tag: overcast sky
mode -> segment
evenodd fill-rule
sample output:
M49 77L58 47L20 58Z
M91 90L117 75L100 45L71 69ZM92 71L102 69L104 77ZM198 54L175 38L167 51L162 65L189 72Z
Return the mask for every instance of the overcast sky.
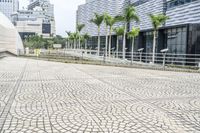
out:
M75 30L76 16L76 12L78 5L86 3L85 2L85 0L50 0L52 4L54 4L55 9L54 13L55 11L56 26L56 30L57 34L64 36L66 35L65 32L66 31L73 31ZM28 0L19 0L20 2L20 7L22 10L22 7L26 7L27 3L28 5Z

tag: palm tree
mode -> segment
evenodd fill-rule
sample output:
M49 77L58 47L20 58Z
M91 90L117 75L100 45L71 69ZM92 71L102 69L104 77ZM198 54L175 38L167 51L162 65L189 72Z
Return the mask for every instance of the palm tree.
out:
M105 55L107 58L107 54L108 40L108 19L107 19L109 15L110 14L106 13L104 15L104 22L106 26L106 38L105 51Z
M129 5L127 8L126 7L122 16L117 16L118 20L123 21L124 23L125 31L124 29L124 33L123 37L124 35L123 40L123 59L125 59L125 54L126 40L127 27L128 23L130 23L131 20L133 20L137 22L139 21L139 17L137 16L135 8L133 6Z
M74 36L72 32L69 36L70 46L71 44L71 49L75 48L74 47L73 45L74 43Z
M95 24L98 28L98 50L97 54L99 57L100 51L100 27L104 19L104 15L100 15L96 13L95 14L94 18L90 20L91 22Z
M80 50L80 44L81 46L80 42L81 44L81 39L80 41L81 37L80 34L82 30L85 26L85 24L77 24L77 31L79 35L79 43L78 47Z
M80 39L80 47L82 50L85 42L84 36L83 35L79 37Z
M66 31L67 35L67 48L69 48L70 44L70 38L71 32L70 31Z
M116 51L117 51L116 56L118 58L119 53L118 55L119 51L119 37L122 36L123 36L124 32L124 27L118 27L120 28L115 28L114 30L117 36L117 44L116 48L117 46Z
M111 55L111 41L112 37L113 25L119 20L115 17L113 17L109 15L106 17L106 22L109 27L109 58Z
M86 32L83 36L85 41L85 51L87 48L87 42L90 37L90 34L89 36Z
M163 14L160 14L156 15L150 14L149 16L151 20L153 28L153 37L154 35L153 40L153 52L152 59L152 63L155 63L155 58L156 44L156 38L157 32L160 26L165 23L168 18L169 20L169 17Z
M74 45L74 49L78 48L77 47L76 44L77 46L77 41L79 37L79 34L76 32L72 33L71 32L70 39L71 40L73 40Z
M128 33L128 37L131 38L132 38L132 44L131 48L132 46L131 55L131 65L133 60L134 44L134 41L135 37L139 35L140 29L138 28L133 27L131 31Z

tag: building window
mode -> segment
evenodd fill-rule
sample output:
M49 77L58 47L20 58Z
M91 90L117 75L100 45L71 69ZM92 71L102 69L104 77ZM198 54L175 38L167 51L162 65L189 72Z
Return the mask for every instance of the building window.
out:
M138 6L143 4L151 0L139 0L133 3L134 6Z
M42 24L42 33L45 34L50 34L51 32L51 24Z
M173 0L169 1L165 4L167 5L166 8L167 6L167 10L178 6L186 4L191 2L198 1L196 0Z

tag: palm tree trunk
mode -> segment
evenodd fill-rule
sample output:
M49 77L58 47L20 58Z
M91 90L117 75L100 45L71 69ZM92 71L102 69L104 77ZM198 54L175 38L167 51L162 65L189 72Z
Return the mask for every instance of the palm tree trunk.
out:
M111 44L112 34L111 36L112 32L112 27L110 27L109 40L109 57L111 57Z
M78 47L80 50L80 44L81 46L80 41L80 35L79 37L79 43Z
M126 33L127 27L127 23L125 23L125 26L123 38L123 59L125 59L126 51Z
M98 49L97 54L99 57L100 53L100 27L98 27Z
M118 58L119 46L119 36L117 36L117 44L116 48L117 46L116 51L116 57Z
M132 44L131 57L131 64L133 64L133 58L134 46L134 36L132 39Z
M74 38L74 49L76 49L76 42Z
M153 50L152 61L153 65L155 62L155 58L156 44L156 30L154 30L153 35L154 36L153 39Z
M87 48L87 38L85 41L85 51Z
M85 54L87 54L87 39L85 39Z
M107 53L108 41L108 27L106 25L106 38L105 51L105 55L107 58Z

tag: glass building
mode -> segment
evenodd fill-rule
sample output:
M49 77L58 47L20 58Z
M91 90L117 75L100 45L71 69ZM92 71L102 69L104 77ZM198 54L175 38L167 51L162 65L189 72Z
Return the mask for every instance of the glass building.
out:
M101 14L105 12L109 13L113 16L120 15L123 11L127 5L133 5L136 9L137 14L140 18L140 22L136 23L133 21L128 24L128 31L130 31L132 27L139 27L141 31L139 35L135 40L135 51L141 48L144 48L144 52L152 53L153 41L153 30L152 25L150 19L148 15L151 14L166 14L170 18L165 24L161 26L158 32L157 39L157 43L156 52L160 52L161 49L169 48L169 53L176 54L200 54L200 0L108 0L102 0L95 1L91 1L87 1L87 3L83 5L80 5L77 11L77 23L82 23L86 25L86 26L82 33L88 33L93 37L88 44L97 46L97 27L89 22L92 17L93 17L95 12ZM106 34L105 30L105 26L106 25L102 24L101 28L101 32L102 40ZM113 31L112 42L112 47L116 47L116 36ZM127 51L131 51L131 42L127 37L127 42L126 47L128 48ZM122 23L117 23L113 27L123 26ZM105 47L105 44L102 44L101 47Z

